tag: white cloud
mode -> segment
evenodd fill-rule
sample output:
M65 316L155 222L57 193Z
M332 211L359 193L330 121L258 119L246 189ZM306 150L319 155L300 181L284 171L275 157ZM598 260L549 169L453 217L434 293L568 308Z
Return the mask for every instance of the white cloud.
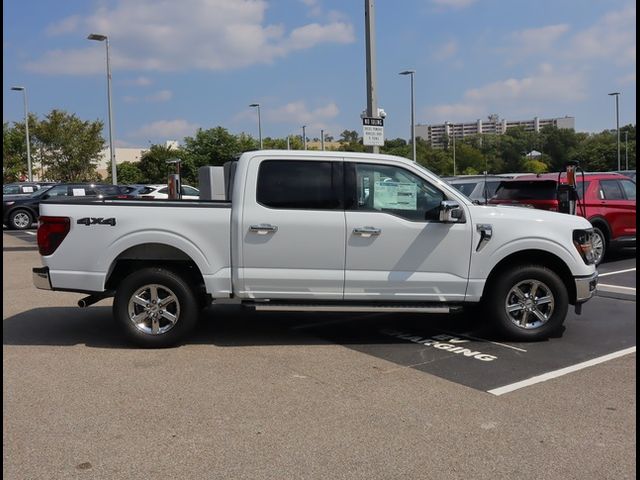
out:
M465 8L476 2L476 0L431 0L431 2L437 6L442 7L453 8L458 9Z
M124 96L123 100L128 103L136 103L142 101L149 103L156 103L169 101L173 96L172 90L161 90L150 94L143 97L131 96Z
M146 102L165 102L170 100L173 96L172 91L168 90L161 90L157 92L156 92L145 97Z
M591 27L577 34L572 38L569 55L573 58L584 59L592 58L597 59L613 59L615 63L620 65L635 64L636 56L636 5L631 5L621 10L608 13Z
M265 12L268 4L263 0L185 0L181 2L148 0L127 1L119 0L112 8L100 7L92 14L83 17L73 16L51 25L48 30L52 34L97 32L109 35L112 66L116 70L178 71L187 69L226 70L257 64L270 63L295 51L325 44L345 44L355 41L353 25L343 21L331 20L301 25L287 32L283 25L265 24ZM89 45L87 40L87 46L82 49L49 51L40 58L25 64L28 70L39 73L60 74L84 74L99 73L104 70L104 47L98 52L99 45Z
M162 120L150 123L143 126L128 136L136 138L147 138L154 139L158 138L171 139L194 135L199 126L184 119L177 119L173 120Z
M550 64L542 64L536 73L522 78L511 78L489 83L479 87L467 90L464 94L464 100L451 104L438 105L424 110L426 117L438 122L447 120L456 121L468 120L485 116L488 112L497 111L503 115L512 114L524 114L533 116L550 109L554 109L560 104L565 104L582 101L588 97L587 88L587 83L582 73L571 70L556 71Z
M120 82L125 85L136 86L148 86L152 84L152 80L148 77L143 76L139 76L133 79L127 80Z
M313 109L309 109L304 101L295 101L272 110L267 111L267 118L273 122L282 123L312 124L329 120L335 118L339 113L339 108L333 101Z
M505 49L508 53L511 62L527 62L532 55L544 55L547 61L552 60L573 63L579 62L583 67L588 60L609 61L620 66L635 66L636 54L636 5L630 5L625 8L607 13L592 25L582 30L573 32L569 24L557 24L517 31L510 34L507 39L509 46Z
M446 60L452 57L457 53L458 49L458 44L455 40L451 40L441 45L436 47L436 51L433 55L434 60L442 61Z
M565 24L556 24L513 32L511 35L511 42L513 42L510 48L516 56L521 57L524 55L547 52L552 49L559 38L564 34L569 31L569 25Z
M468 90L465 94L465 98L472 101L496 101L513 100L520 101L525 100L532 103L539 100L548 101L578 101L587 98L586 83L581 73L567 71L555 72L552 66L548 64L542 64L539 72L531 76L518 79L513 78L491 83L481 87Z

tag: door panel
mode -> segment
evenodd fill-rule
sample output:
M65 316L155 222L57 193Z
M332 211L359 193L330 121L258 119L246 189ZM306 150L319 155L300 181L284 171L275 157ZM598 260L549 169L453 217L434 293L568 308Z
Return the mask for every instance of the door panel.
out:
M242 253L238 272L240 283L240 296L246 298L343 299L345 250L345 221L343 195L342 162L329 162L325 161L266 160L253 166L247 177L247 185L258 185L257 192L249 188L245 193L241 235Z
M468 278L471 243L471 222L451 224L440 223L437 218L440 202L447 197L438 189L414 173L396 166L359 163L348 165L356 171L347 175L348 182L347 193L354 183L355 198L346 212L346 230L347 238L345 280L345 299L354 300L409 301L464 301Z

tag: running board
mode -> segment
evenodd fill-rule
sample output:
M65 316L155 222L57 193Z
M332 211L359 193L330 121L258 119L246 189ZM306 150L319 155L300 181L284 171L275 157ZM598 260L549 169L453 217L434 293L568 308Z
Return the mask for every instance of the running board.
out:
M247 304L257 311L301 311L324 312L355 312L388 313L421 313L444 314L460 311L463 308L459 306L435 305L394 305L388 304L376 306L374 305L359 305L349 304L343 305L303 304L279 303L270 302L268 303L263 303Z

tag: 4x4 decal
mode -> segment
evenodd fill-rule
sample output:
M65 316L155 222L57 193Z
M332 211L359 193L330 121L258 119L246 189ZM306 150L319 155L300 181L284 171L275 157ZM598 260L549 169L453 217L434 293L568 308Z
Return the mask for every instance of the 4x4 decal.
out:
M116 218L104 218L88 217L84 217L77 220L77 224L81 224L87 226L99 224L100 225L106 225L115 226L116 222Z

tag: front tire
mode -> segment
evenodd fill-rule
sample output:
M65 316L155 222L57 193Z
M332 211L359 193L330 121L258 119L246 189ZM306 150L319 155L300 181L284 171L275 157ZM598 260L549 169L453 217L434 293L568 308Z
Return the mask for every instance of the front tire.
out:
M556 273L544 267L536 265L514 266L500 273L487 288L488 292L484 301L485 310L492 322L499 332L513 340L520 341L534 341L547 339L550 335L560 329L565 319L568 308L568 295L566 287Z
M24 230L30 228L34 221L32 216L30 212L26 210L22 209L18 209L10 213L8 223L10 228L16 230Z
M199 307L196 297L186 281L180 276L169 270L154 267L140 270L129 275L122 281L117 289L113 305L114 318L119 322L128 338L138 346L149 348L162 348L176 345L192 331L198 321Z

